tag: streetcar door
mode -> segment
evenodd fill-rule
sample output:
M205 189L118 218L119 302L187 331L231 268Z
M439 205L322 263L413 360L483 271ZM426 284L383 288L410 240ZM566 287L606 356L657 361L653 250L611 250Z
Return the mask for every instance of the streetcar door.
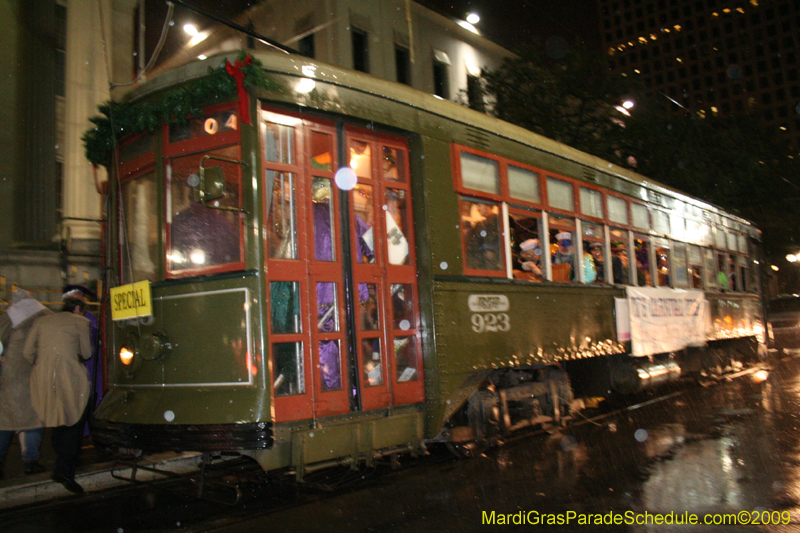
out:
M407 142L403 139L348 127L346 131L346 152L349 165L357 177L357 182L349 194L349 220L351 257L354 306L355 365L362 410L369 410L423 400L423 389L417 288Z
M268 284L270 373L276 421L297 420L422 401L423 391L419 319L407 146L405 140L347 128L344 139L338 138L334 124L262 110L261 121L267 270ZM358 179L343 201L335 179L340 148Z
M339 197L333 178L337 165L337 136L333 124L308 121L296 116L262 110L260 127L264 185L266 269L269 281L267 298L269 311L269 363L276 421L300 420L349 412L351 387L348 376L344 276Z

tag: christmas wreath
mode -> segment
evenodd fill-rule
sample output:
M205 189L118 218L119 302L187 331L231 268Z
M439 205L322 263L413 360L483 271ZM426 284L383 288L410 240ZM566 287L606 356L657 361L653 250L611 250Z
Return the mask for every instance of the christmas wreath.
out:
M249 123L246 89L254 87L274 90L277 86L267 78L260 61L241 51L235 64L227 63L219 67L209 67L208 75L167 93L160 100L133 104L110 101L98 106L100 114L89 119L94 126L85 132L82 138L87 159L92 163L110 168L114 151L118 141L125 136L137 133L152 132L164 122L173 123L185 123L191 118L201 116L201 106L230 100L237 93L243 109L242 120Z

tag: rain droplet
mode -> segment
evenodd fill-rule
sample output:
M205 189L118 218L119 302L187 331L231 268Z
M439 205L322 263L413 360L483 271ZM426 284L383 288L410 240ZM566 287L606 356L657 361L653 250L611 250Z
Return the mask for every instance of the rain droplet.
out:
M408 320L404 319L405 320L400 321L399 326L400 329L404 331L408 331L406 330L410 329L410 323Z
M447 262L446 261L442 261L439 266L441 270L447 270L449 266Z
M740 79L742 76L742 70L740 66L736 64L731 64L727 69L727 76L732 79Z
M336 173L334 179L338 187L342 190L350 190L354 188L358 180L356 175L353 169L347 166L339 168Z
M563 450L568 452L574 450L577 446L577 441L573 436L569 435L565 435L561 440L561 446Z
M164 412L164 418L167 422L171 422L175 420L175 415L173 411L169 410L168 410Z
M647 430L643 429L638 429L635 433L634 437L638 442L642 443L646 441L649 437Z

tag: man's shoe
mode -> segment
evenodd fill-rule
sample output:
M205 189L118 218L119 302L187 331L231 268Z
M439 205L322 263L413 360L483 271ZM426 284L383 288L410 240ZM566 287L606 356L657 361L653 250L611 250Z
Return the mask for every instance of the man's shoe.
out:
M61 475L54 474L52 477L53 481L55 481L59 483L65 488L72 493L80 495L84 493L84 489L72 478Z
M44 467L36 461L24 461L24 474L29 475L34 474L41 473L46 471L45 467Z

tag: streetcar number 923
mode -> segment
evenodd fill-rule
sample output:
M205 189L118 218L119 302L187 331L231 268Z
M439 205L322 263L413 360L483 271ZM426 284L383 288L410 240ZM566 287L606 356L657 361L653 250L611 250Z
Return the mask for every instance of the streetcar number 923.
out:
M510 330L510 316L506 313L510 308L510 303L508 299L505 295L490 294L473 294L468 297L468 305L470 310L473 313L471 317L472 328L476 333L493 332L506 332Z

